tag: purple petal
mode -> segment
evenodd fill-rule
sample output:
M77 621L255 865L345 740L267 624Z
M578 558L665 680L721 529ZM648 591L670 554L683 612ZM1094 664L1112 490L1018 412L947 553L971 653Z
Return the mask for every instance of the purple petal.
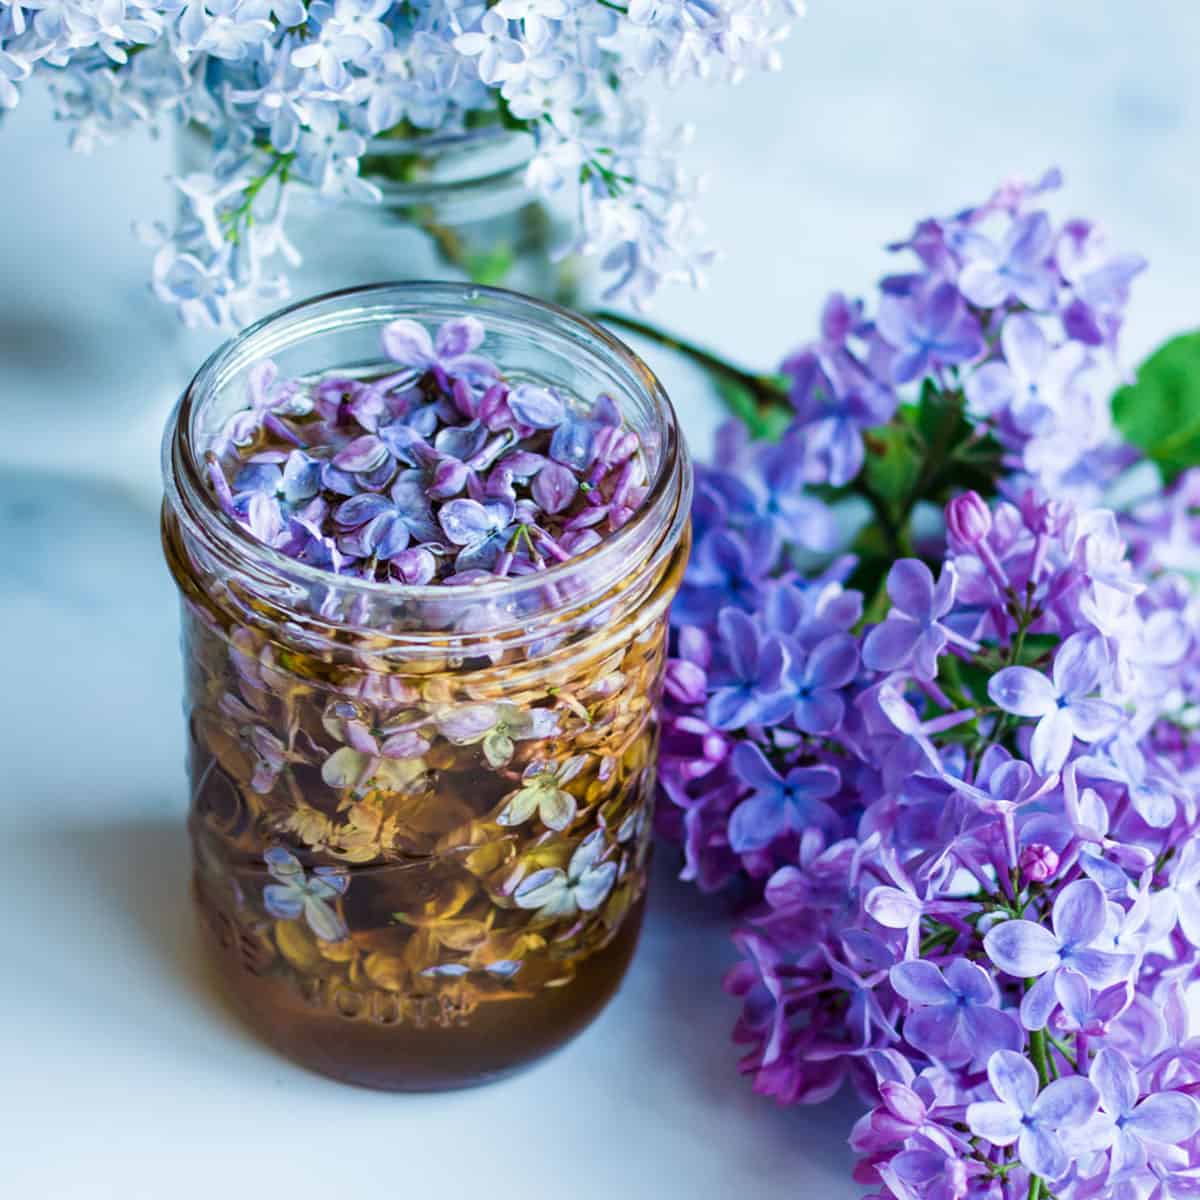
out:
M1034 729L1030 744L1030 761L1040 774L1048 775L1062 769L1067 760L1075 738L1075 726L1067 709L1056 708L1042 718Z
M953 606L957 585L957 574L952 562L947 562L942 569L933 593L931 605L931 615L935 618L939 618L947 614Z
M1103 989L1127 979L1136 964L1136 956L1129 954L1120 954L1092 949L1073 950L1066 960L1083 974L1096 989Z
M898 888L883 885L873 888L867 895L864 902L867 913L880 924L891 929L907 929L921 917L922 905L916 897Z
M1033 987L1028 990L1022 998L1019 1010L1021 1024L1026 1030L1037 1031L1045 1028L1057 1004L1055 988L1055 979L1056 971L1052 970L1036 981Z
M438 515L442 529L451 542L459 546L473 546L484 540L495 528L491 517L483 505L474 500L462 498L451 500L443 505Z
M786 777L786 784L791 794L797 801L818 800L828 799L837 793L841 785L840 774L836 768L824 765L793 768Z
M508 393L508 407L520 423L534 428L547 429L553 428L561 423L565 416L565 408L560 398L550 389L529 384L520 384Z
M1003 302L1008 293L1007 283L990 262L975 261L968 264L961 273L959 283L962 293L971 303L983 308L993 308Z
M1097 939L1104 928L1107 911L1105 895L1099 885L1088 879L1081 879L1072 883L1062 890L1054 901L1051 920L1057 938L1066 946L1088 947Z
M493 706L485 704L470 704L456 707L438 715L437 720L438 729L445 737L454 742L467 743L483 737L494 728L497 722L497 712Z
M992 961L1005 972L1019 978L1030 978L1042 975L1059 964L1059 941L1049 930L1026 920L1009 920L993 927L984 938L985 949Z
M548 462L538 473L531 487L532 497L544 511L551 514L557 514L567 507L574 498L578 489L578 481L574 473L567 467L555 462Z
M352 529L363 525L392 509L392 505L387 498L374 493L365 493L353 497L343 503L334 511L333 520L338 527L344 529Z
M935 624L924 629L914 645L912 654L913 672L918 679L930 681L937 677L938 671L938 659L945 648L947 640L943 627Z
M782 787L783 781L781 777L770 764L757 744L742 740L735 747L731 756L731 766L744 783L757 790L777 791Z
M859 658L855 639L845 634L837 634L823 640L812 651L805 667L805 678L814 686L828 689L843 687L853 680L858 670Z
M868 633L863 645L862 657L864 663L870 670L889 671L902 666L908 661L923 632L920 625L898 614L889 614L887 619Z
M967 381L965 388L967 398L973 412L984 416L991 415L1006 408L1013 401L1015 386L1012 372L1006 363L992 362L981 366Z
M967 998L976 1005L987 1005L995 1002L997 993L995 984L991 976L979 965L963 958L959 958L954 960L944 968L946 982L958 995Z
M758 792L739 805L733 812L728 825L729 844L736 853L748 853L763 849L787 830L787 808L776 796L763 792Z
M987 1070L988 1077L994 1091L999 1098L1023 1115L1031 1112L1036 1099L1038 1087L1038 1076L1032 1064L1023 1055L1000 1050L989 1059Z
M333 465L339 469L355 473L366 473L377 469L388 462L390 455L387 447L378 436L367 434L353 440L341 449L333 458Z
M793 708L793 718L799 730L811 734L822 734L831 732L840 726L844 717L845 705L841 696L826 690L798 699Z
M977 1062L986 1062L990 1055L998 1050L1019 1051L1024 1045L1024 1035L1018 1021L1007 1012L988 1007L975 1006L965 1009L962 1016L963 1032L970 1060Z
M1037 771L1044 775L1059 771L1064 765L1070 753L1074 737L1074 726L1069 710L1055 708L1039 720L1030 743L1030 760Z
M448 499L461 493L468 483L469 470L463 462L450 456L441 460L434 469L427 492L429 499Z
M1018 1143L1018 1155L1022 1163L1033 1173L1051 1181L1059 1178L1069 1169L1070 1161L1059 1137L1043 1127L1023 1127Z
M412 465L416 464L418 451L426 445L425 440L415 428L407 424L393 423L380 430L378 436L392 454L400 461Z
M289 456L283 469L282 480L285 497L289 503L296 504L317 495L321 488L321 462L308 456L301 451L293 451Z
M434 348L428 332L424 327L413 321L405 319L398 319L385 326L381 334L383 348L389 358L404 365L423 369L431 365L434 359Z
M948 1005L955 1002L956 996L944 978L942 972L932 963L922 960L913 960L898 964L891 969L889 977L893 988L911 1003L921 1005Z
M438 357L445 359L456 358L470 353L477 349L484 341L485 331L481 322L476 317L469 316L461 318L453 319L442 324L437 333L435 347Z
M1111 1047L1103 1047L1096 1055L1089 1072L1089 1077L1098 1093L1105 1112L1111 1117L1118 1118L1130 1113L1136 1105L1139 1093L1135 1072L1124 1055Z
M880 299L876 317L876 326L883 339L895 348L905 347L913 337L910 301L886 293Z
M1025 314L1016 314L1006 319L1001 334L1001 343L1006 361L1021 371L1024 376L1035 379L1040 375L1049 356L1049 347L1044 333L1036 320Z
M887 577L887 592L896 608L923 623L933 618L934 584L932 575L927 565L919 559L901 559L892 566Z
M717 622L722 646L729 660L733 672L738 679L752 679L758 667L759 651L759 636L757 628L751 618L739 609L725 608L719 613Z
M988 693L991 700L1007 712L1026 717L1040 717L1054 709L1057 697L1054 689L1047 677L1027 667L1009 667L998 672L989 680Z
M402 582L412 586L422 586L432 582L436 574L437 564L433 554L423 547L412 547L391 558L391 573Z
M398 555L408 547L411 537L409 528L402 516L397 511L393 510L374 519L365 526L360 536L361 541L368 555L374 554L380 559L389 560Z
M447 426L439 431L434 440L434 447L443 454L466 461L479 452L486 444L489 436L486 428L477 422L464 426Z
M892 1080L881 1082L879 1089L881 1097L889 1112L905 1123L911 1125L921 1125L927 1116L927 1109L925 1103L910 1087Z
M284 525L283 517L278 501L272 497L256 491L250 498L247 508L247 523L251 532L260 540L268 544L273 544L283 531Z
M1099 1098L1097 1090L1090 1081L1080 1076L1074 1076L1051 1082L1037 1098L1031 1113L1037 1120L1055 1128L1076 1128L1085 1124L1096 1112Z
M756 716L758 700L748 689L739 687L719 688L709 697L705 712L706 720L717 729L728 730L741 728L750 723Z
M1001 1102L977 1102L969 1105L966 1112L967 1123L973 1133L996 1146L1009 1146L1016 1142L1022 1130L1021 1114L1009 1104Z
M1114 704L1094 699L1080 699L1072 702L1068 710L1074 733L1081 741L1092 742L1100 740L1113 734L1121 724L1124 715L1121 709Z
M1091 989L1083 975L1074 969L1067 968L1055 973L1055 993L1059 1004L1075 1026L1082 1029L1091 1021Z
M1169 1091L1150 1096L1137 1107L1127 1125L1139 1137L1167 1145L1180 1145L1194 1134L1200 1126L1200 1108L1189 1095Z
M912 1047L949 1066L961 1066L972 1058L970 1049L962 1044L961 1012L954 1008L947 1005L918 1008L904 1018L903 1036Z
M1061 696L1070 698L1083 697L1095 691L1108 669L1107 654L1101 641L1084 634L1074 634L1065 641L1055 657L1053 668L1053 677L1056 692Z
M594 438L592 427L586 422L569 417L554 430L549 449L550 458L577 471L582 471L591 465L594 458Z

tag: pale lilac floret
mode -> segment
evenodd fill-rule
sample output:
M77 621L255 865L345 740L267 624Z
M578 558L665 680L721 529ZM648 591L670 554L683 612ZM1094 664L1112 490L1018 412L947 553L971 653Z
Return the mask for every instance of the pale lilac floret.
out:
M887 588L893 607L885 620L867 635L862 652L865 665L875 670L888 671L911 665L919 677L932 681L938 673L938 658L949 643L970 650L977 644L955 631L942 621L954 607L957 576L952 564L946 563L936 584L928 567L918 559L902 559L893 565L887 576Z
M309 875L296 857L283 847L270 847L263 855L268 871L275 881L264 888L263 903L269 913L281 920L295 920L302 917L315 936L325 941L341 941L348 936L347 925L333 905L338 897L345 894L350 884L350 875L343 869L331 867L316 867Z
M1021 1162L1033 1172L1053 1182L1066 1174L1071 1161L1063 1136L1083 1128L1096 1112L1099 1100L1096 1088L1086 1079L1077 1076L1058 1080L1039 1091L1037 1074L1032 1064L1022 1055L1001 1049L990 1057L987 1068L988 1080L996 1099L971 1103L966 1110L967 1123L974 1134L1000 1147L1016 1145Z
M892 967L890 978L893 987L912 1007L904 1022L904 1037L912 1046L949 1066L961 1066L971 1062L985 1063L998 1050L1018 1051L1023 1041L1020 1027L1012 1015L999 1009L1000 996L994 980L979 965L958 957L942 968L929 961L913 960Z
M836 818L826 801L836 794L841 783L836 768L823 765L794 767L782 774L770 764L757 746L743 741L735 747L732 758L733 769L753 793L733 811L729 829L730 844L738 853L761 850L784 833L801 830L807 826L831 825Z
M1111 670L1103 642L1078 632L1065 641L1055 657L1050 678L1028 667L1014 666L999 671L989 682L988 693L992 700L1008 713L1037 720L1030 746L1030 758L1034 768L1043 773L1060 770L1071 751L1073 741L1095 742L1116 732L1123 718L1118 705L1097 698L1093 695L1108 678Z
M796 725L804 733L819 734L836 729L844 717L845 701L841 691L856 677L859 666L859 653L855 640L847 634L835 634L819 642L806 653L797 649L787 670L787 679L796 698L792 716Z
M1058 973L1067 967L1077 971L1096 988L1104 988L1128 977L1137 962L1135 956L1097 949L1107 917L1105 897L1100 885L1089 879L1079 879L1065 887L1056 897L1051 914L1051 928L1025 919L1003 921L990 930L983 944L993 963L1006 973L1017 978L1037 981L1026 993L1020 1005L1021 1020L1026 1029L1037 1030L1044 1028L1056 1004L1055 981Z
M717 621L718 638L716 659L709 676L714 687L707 704L707 717L718 728L731 729L754 723L770 724L782 720L793 707L795 700L785 678L788 661L786 648L780 638L765 634L751 618L737 609L728 608L721 611Z
M1200 1107L1192 1097L1176 1090L1145 1094L1127 1057L1117 1049L1106 1046L1098 1050L1088 1075L1099 1096L1100 1106L1099 1136L1105 1141L1111 1141L1111 1172L1114 1177L1145 1167L1150 1157L1159 1157L1166 1148L1180 1145L1200 1129Z
M984 342L976 319L971 315L958 291L950 283L940 283L913 297L883 296L876 321L881 336L897 352L891 367L891 378L896 383L908 382L936 368L970 362L984 351Z
M973 240L971 257L959 277L959 288L967 299L979 307L992 308L1012 299L1035 311L1044 311L1053 304L1057 288L1056 274L1050 260L1054 237L1054 231L1047 214L1040 211L1023 216L1014 221L999 245L983 239Z

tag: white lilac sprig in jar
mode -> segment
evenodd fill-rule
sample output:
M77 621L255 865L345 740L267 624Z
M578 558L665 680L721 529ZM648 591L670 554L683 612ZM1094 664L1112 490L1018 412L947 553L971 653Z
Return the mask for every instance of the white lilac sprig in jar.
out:
M259 1031L293 1058L340 1078L387 1088L449 1087L497 1076L547 1052L589 1022L618 985L636 940L642 909L668 606L682 574L688 543L690 468L669 403L652 374L620 343L573 314L510 294L456 285L407 283L335 294L282 312L237 337L209 361L185 394L165 441L164 544L183 597L196 891L227 983Z

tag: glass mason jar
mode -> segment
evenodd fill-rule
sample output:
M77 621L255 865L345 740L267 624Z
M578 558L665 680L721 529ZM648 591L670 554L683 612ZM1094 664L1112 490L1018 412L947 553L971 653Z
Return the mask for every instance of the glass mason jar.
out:
M556 250L570 238L568 224L528 191L524 179L534 145L528 135L493 125L459 133L372 138L360 163L360 175L381 189L381 202L324 198L302 183L289 185L286 231L303 262L287 270L292 295L310 296L382 279L454 279L510 288L557 303L572 304L579 298L582 264L577 257L556 258ZM211 171L212 135L201 126L182 126L177 155L180 174Z
M637 939L644 901L668 607L681 578L689 542L690 466L671 406L655 377L626 346L577 315L515 294L460 284L410 283L356 289L296 305L255 325L214 354L191 383L169 424L164 445L164 546L182 597L195 895L222 978L261 1035L303 1065L357 1084L408 1090L454 1087L498 1077L554 1049L586 1025L617 989ZM458 586L408 586L342 577L284 556L256 541L217 506L203 478L206 439L244 402L247 371L268 356L286 378L381 369L381 326L403 316L432 326L468 313L488 330L483 350L507 373L589 399L608 393L643 444L650 484L646 500L627 525L590 550L536 574ZM559 816L549 826L540 818L549 803Z

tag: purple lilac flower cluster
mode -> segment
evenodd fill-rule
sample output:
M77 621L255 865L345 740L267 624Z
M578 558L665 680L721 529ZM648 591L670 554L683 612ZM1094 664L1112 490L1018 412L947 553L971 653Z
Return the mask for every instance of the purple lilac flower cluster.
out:
M1191 520L1194 475L1126 519L1100 504L1104 490L1137 453L1119 442L1093 379L1111 362L1136 259L1113 253L1089 223L1055 224L1040 204L1053 180L1004 187L985 205L921 225L899 249L916 251L916 269L884 279L875 313L835 295L825 308L820 339L783 364L795 413L781 441L757 443L726 429L714 465L699 471L695 552L677 605L664 709L660 828L684 847L684 877L711 891L739 881L751 896L726 989L744 1004L735 1032L756 1090L786 1103L819 1103L851 1081L871 1106L852 1133L858 1180L880 1200L1143 1200L1200 1195L1200 1045L1191 1032L1185 991L1200 969L1200 765L1195 728L1200 630L1198 601L1154 547L1162 528Z
M625 425L612 398L602 395L588 408L556 387L505 379L498 365L480 353L486 330L475 317L443 323L434 337L418 322L396 319L382 333L383 351L398 369L368 379L331 374L307 381L280 379L274 362L262 361L248 373L247 404L227 420L205 455L210 484L220 507L266 545L305 563L341 574L414 585L463 583L535 572L583 553L626 524L645 498L647 477L639 436Z

